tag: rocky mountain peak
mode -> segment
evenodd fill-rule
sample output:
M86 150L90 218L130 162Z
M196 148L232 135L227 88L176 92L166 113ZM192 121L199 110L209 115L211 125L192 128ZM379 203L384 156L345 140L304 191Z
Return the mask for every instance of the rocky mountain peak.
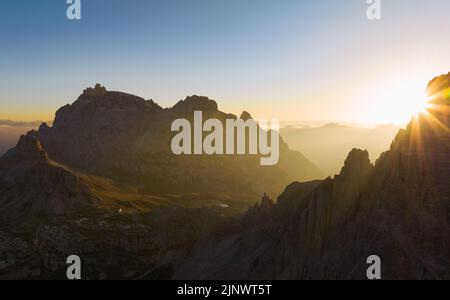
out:
M87 88L73 104L61 107L56 113L52 129L61 130L66 130L71 128L74 132L83 128L87 130L90 128L95 131L105 127L116 128L126 127L127 124L136 123L134 120L138 118L151 120L153 115L163 109L152 100L146 100L137 96L121 92L111 91L107 91L105 87L98 84L93 88ZM49 129L44 126L39 131L40 134Z
M164 109L151 100L147 100L130 94L116 91L108 91L99 85L86 89L76 101L59 109L51 127L42 124L37 134L50 160L80 171L117 180L129 179L130 184L154 193L172 189L175 185L184 191L195 191L208 188L219 190L232 188L237 191L250 191L254 193L264 190L272 194L278 194L286 184L295 180L309 180L323 177L319 169L300 153L289 150L285 143L280 142L281 151L279 167L271 168L252 168L258 162L250 156L235 156L225 159L218 156L211 157L211 163L201 158L188 157L179 159L169 150L172 138L171 125L174 119L183 118L191 120L194 111L202 111L204 120L214 118L222 121L228 119L238 119L236 116L219 111L216 101L199 95L190 96L170 108ZM190 159L198 160L204 167L192 168ZM228 167L225 171L221 166L226 160ZM242 114L243 119L251 117L247 112ZM163 157L173 163L166 165L163 161ZM207 177L209 186L203 187ZM233 187L228 187L228 182L233 182ZM184 175L184 169L192 174Z
M50 128L46 122L42 123L39 127L38 131L44 131L49 129Z
M202 111L205 113L214 113L218 112L218 106L217 102L208 98L209 97L202 96L192 95L194 96L189 96L184 100L179 101L172 109L177 112L187 113L194 111Z
M365 175L370 171L373 166L370 161L369 154L368 150L353 149L349 154L347 158L341 171L340 176L346 178L353 178Z
M245 111L241 113L240 119L241 119L245 121L252 119L252 118L251 114L246 111Z
M89 87L83 91L83 95L90 96L101 96L106 94L107 93L107 89L103 86L98 83L97 83L94 88Z
M71 105L64 106L59 112L67 110L79 111L87 108L90 111L99 109L104 110L112 110L116 111L121 110L126 111L130 110L153 111L161 110L163 109L152 100L146 100L140 97L128 93L113 91L109 91L103 86L97 83L94 88L90 87L84 90L77 100Z
M34 132L30 132L25 135L21 136L17 145L15 149L16 156L19 160L36 161L47 161L47 155L40 141Z

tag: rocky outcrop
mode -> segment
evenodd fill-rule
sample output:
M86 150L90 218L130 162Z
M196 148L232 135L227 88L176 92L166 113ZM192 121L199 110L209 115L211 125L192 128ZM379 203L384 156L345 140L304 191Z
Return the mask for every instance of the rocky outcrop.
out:
M26 217L50 215L64 214L68 211L73 210L92 203L93 199L87 187L83 185L79 178L66 169L57 165L48 159L47 155L38 138L33 131L21 137L16 147L8 152L4 157L0 159L0 219L3 220L7 219L16 221L21 220Z
M241 119L245 121L252 119L252 116L247 111L243 111L240 117L240 119Z
M202 111L206 115L210 116L218 113L219 111L217 102L209 99L208 97L193 95L195 96L190 96L185 99L180 101L175 105L172 108L173 113L180 115L188 116L194 111Z
M46 162L48 159L47 155L40 142L36 135L32 131L26 135L21 136L17 145L15 149L13 150L15 154L15 158L19 161L35 161Z

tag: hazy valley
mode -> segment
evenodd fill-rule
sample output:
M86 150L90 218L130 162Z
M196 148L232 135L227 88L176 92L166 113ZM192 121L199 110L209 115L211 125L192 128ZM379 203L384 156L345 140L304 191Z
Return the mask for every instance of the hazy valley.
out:
M355 148L368 150L372 162L376 161L382 153L389 149L391 143L401 127L396 125L378 125L375 127L366 127L355 125L343 125L335 123L332 123L316 127L304 126L298 127L294 125L282 128L280 132L282 136L291 148L301 152L319 167L324 172L329 176L333 176L339 173L349 152Z

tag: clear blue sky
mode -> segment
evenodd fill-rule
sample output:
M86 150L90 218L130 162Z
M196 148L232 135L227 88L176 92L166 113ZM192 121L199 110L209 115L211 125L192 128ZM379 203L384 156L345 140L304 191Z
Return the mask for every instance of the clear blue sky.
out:
M57 108L74 101L84 88L99 82L111 90L121 90L155 100L163 106L171 106L187 95L200 94L216 99L223 110L236 113L246 109L258 117L271 117L286 120L321 120L326 121L385 122L396 121L397 114L383 115L383 111L387 109L386 100L374 110L367 103L378 101L374 91L386 89L382 94L389 93L392 83L405 79L405 84L416 83L412 90L423 89L426 80L435 75L450 71L450 17L450 0L382 0L383 20L371 23L366 17L366 0L119 0L82 0L82 21L69 21L66 17L66 0L2 0L0 6L0 119L50 119Z

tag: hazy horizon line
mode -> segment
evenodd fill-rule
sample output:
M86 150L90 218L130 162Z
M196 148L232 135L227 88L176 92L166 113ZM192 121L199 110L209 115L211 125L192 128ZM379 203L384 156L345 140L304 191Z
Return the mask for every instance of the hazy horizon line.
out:
M310 121L300 120L280 120L280 129L307 129L331 127L342 127L365 128L375 128L389 126L397 127L401 127L406 124L384 123L371 123L339 121L334 121L314 120ZM55 120L39 120L25 121L18 119L0 119L0 126L5 127L12 127L39 126L44 123L50 126Z

